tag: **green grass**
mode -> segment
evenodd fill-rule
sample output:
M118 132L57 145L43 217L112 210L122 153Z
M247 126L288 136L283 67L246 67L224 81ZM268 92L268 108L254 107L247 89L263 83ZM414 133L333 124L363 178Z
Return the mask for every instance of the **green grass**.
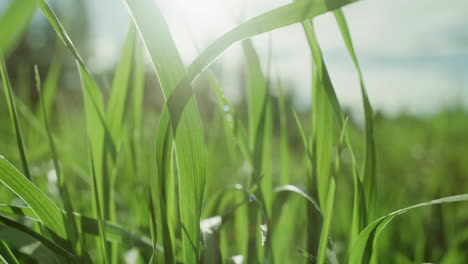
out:
M217 39L186 68L183 63L163 14L152 0L123 0L131 20L125 42L110 85L101 87L89 70L64 26L45 0L14 1L0 20L0 27L10 29L0 33L0 72L3 85L0 108L0 211L0 260L6 263L123 263L129 254L136 252L136 263L230 263L241 256L245 263L463 263L468 261L466 249L468 238L466 203L468 196L465 178L468 172L466 135L468 116L462 109L447 110L426 120L405 116L392 120L374 113L350 34L356 29L349 29L341 7L355 1L347 0L301 0L272 10L240 24ZM266 66L262 62L250 38L294 23L301 23L310 49L312 102L309 111L298 113L288 96L284 83L271 73L271 41ZM31 18L34 4L41 11L76 64L76 73L82 88L79 103L68 105L72 96L62 97L59 82L66 56L60 50L52 57L49 69L26 64L16 76L4 61L15 60L9 54L16 46ZM332 83L314 28L313 18L328 12L333 13L359 80L364 124L358 125L341 106ZM246 101L239 104L231 104L211 66L226 49L240 41L243 55ZM160 89L163 104L160 109L145 102L145 97L156 92L147 89ZM198 95L195 80L199 80L215 100L209 103ZM146 51L152 62L151 74L158 82L149 86L144 57ZM31 92L32 84L37 90L37 104L33 104L17 91ZM30 81L28 71L35 74Z

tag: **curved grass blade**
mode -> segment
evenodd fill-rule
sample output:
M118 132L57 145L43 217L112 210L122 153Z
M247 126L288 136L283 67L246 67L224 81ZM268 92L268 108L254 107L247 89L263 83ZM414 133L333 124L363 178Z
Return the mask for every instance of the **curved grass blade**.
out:
M172 153L172 140L175 140L175 147L179 178L179 195L180 219L188 232L182 232L185 263L194 263L198 261L201 247L200 220L205 185L206 163L206 151L204 141L204 134L195 99L188 100L188 106L184 111L181 107L181 122L178 130L175 134L175 127L171 126L171 120L166 103L162 113L158 128L157 145L158 172L160 183L163 193L168 192L166 184L170 179L171 175L168 167ZM164 95L167 101L173 92L177 84L185 74L185 68L176 47L164 18L154 2L146 0L142 1L126 1L129 12L143 40L152 60ZM160 200L166 203L170 202L167 197L160 197ZM167 203L160 208L170 209ZM153 14L149 16L147 10L152 10ZM190 84L187 88L192 91ZM165 215L172 215L168 211ZM194 249L190 240L195 245Z
M58 263L58 259L57 255L46 247L39 241L33 237L19 230L14 228L7 225L0 225L0 238L8 244L10 248L16 252L26 255L35 260L39 263Z
M14 46L22 36L26 30L32 18L35 9L35 5L33 1L14 0L5 11L0 19L0 28L2 29L0 32L0 54L8 54L12 50Z
M311 203L315 209L319 212L320 215L322 215L322 213L318 204L317 201L308 194L303 190L300 188L294 185L285 185L283 186L276 187L275 186L274 191L278 193L285 192L290 192L295 193L301 196Z
M16 137L18 149L20 153L21 160L23 169L23 172L27 179L31 180L31 175L30 175L28 159L23 138L22 133L15 102L15 97L13 93L11 85L6 68L5 62L3 57L0 52L0 73L5 92L9 113L12 124L13 130L14 128L14 133Z
M359 235L357 239L354 243L349 253L348 258L348 263L353 264L369 263L372 255L374 246L377 240L379 235L388 224L397 216L413 210L413 209L447 203L452 203L459 202L468 201L468 194L464 194L460 195L450 196L422 203L398 210L384 216L376 220L367 226Z
M4 157L0 156L0 181L21 198L34 212L41 220L44 224L46 226L63 238L67 238L67 235L61 211L59 207L43 193L31 182L15 168L12 164L7 161Z
M0 222L15 229L20 231L29 235L40 242L46 247L59 256L65 257L66 258L72 261L76 261L77 257L72 254L72 253L45 237L29 228L6 217L2 216L0 216Z
M309 19L322 14L328 11L356 1L357 0L337 0L330 3L324 3L327 1L315 0L309 0L307 1L298 1L275 9L253 18L241 24L224 34L213 43L196 58L187 69L187 73L183 79L178 83L176 91L168 100L171 119L174 129L176 128L181 114L184 107L192 95L192 91L188 88L192 81L216 59L225 50L235 42L255 36L275 29L283 27Z

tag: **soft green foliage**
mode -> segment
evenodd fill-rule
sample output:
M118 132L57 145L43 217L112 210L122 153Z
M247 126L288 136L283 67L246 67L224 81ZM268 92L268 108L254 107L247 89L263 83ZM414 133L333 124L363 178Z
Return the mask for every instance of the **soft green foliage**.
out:
M94 76L72 40L73 34L67 31L46 0L13 1L1 18L0 29L0 52L5 54L7 61L16 59L7 56L21 38L37 5L64 46L52 56L48 70L34 66L34 79L27 79L31 68L21 68L17 77L10 80L11 70L0 53L0 73L3 87L0 108L0 155L0 177L0 261L8 263L124 263L129 256L136 256L136 263L239 263L240 258L245 263L418 263L425 262L462 263L468 261L466 247L468 232L465 226L468 215L462 202L468 200L466 186L464 182L468 167L463 159L466 155L467 114L456 108L424 121L403 116L395 120L387 119L374 113L342 7L356 0L300 0L277 8L241 23L217 39L186 67L183 63L164 15L154 0L122 0L131 20L111 84L106 87ZM250 38L295 23L301 23L310 49L312 102L309 110L300 112L292 104L284 82L273 76L271 45L265 64ZM364 112L362 127L341 107L314 28L313 18L330 11L333 13L358 77ZM231 103L218 79L215 66L210 67L227 48L240 40L244 59L245 101L238 104ZM60 96L60 81L67 56L64 51L76 62L75 74L81 81L82 102L67 105L69 98ZM27 90L30 85L37 88L37 105L26 99L16 89ZM147 96L161 94L162 107L146 103ZM153 67L147 73L145 67L145 51L149 56ZM443 179L452 173L456 175L449 179L458 184L449 184ZM400 215L424 207L419 214ZM197 95L207 91L213 100ZM150 84L148 76L158 78ZM42 83L40 72L47 73ZM422 200L431 201L410 206Z

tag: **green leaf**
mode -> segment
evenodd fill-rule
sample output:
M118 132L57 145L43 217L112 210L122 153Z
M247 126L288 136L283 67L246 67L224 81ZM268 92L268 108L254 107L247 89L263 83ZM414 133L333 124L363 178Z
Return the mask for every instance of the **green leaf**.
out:
M101 253L100 251L101 261L107 264L110 259L110 253L109 248L107 243L106 232L103 219L100 199L99 194L97 179L94 163L93 153L90 145L89 147L91 168L93 183L92 185L93 189L93 196L95 211L96 216L97 214L97 219L99 226L98 231L99 229L99 237L100 247Z
M376 220L367 226L359 235L357 239L353 244L348 256L348 263L353 264L362 264L369 263L371 257L373 252L374 247L379 235L388 224L397 216L413 210L413 209L440 204L449 203L453 203L457 202L468 201L468 194L463 194L461 195L450 196L422 203L398 210L384 216Z
M322 214L319 206L316 200L310 195L300 188L294 185L286 185L282 186L276 187L275 186L274 191L278 193L284 192L288 192L295 193L303 197L304 198L313 205L313 206L320 214L321 215Z
M132 65L133 60L135 41L135 30L132 24L128 31L127 36L120 61L115 72L107 108L107 117L109 130L114 142L118 143L121 138L121 134L127 102L127 98L129 97L129 81L133 64Z
M367 203L367 211L371 220L374 212L375 203L376 181L375 169L376 167L376 158L373 127L373 111L367 93L364 82L363 77L352 42L348 26L344 15L341 9L334 10L335 17L348 51L356 68L359 78L364 109L365 119L365 156L362 177Z
M43 85L42 94L44 104L39 104L35 112L37 117L42 116L44 109L47 114L49 120L51 115L54 103L57 93L58 84L62 70L62 66L63 52L59 51L54 56L51 63L49 68Z
M15 229L24 233L32 237L43 244L46 247L59 256L65 257L66 258L70 260L74 260L76 261L77 259L73 254L66 249L55 243L44 236L34 231L28 227L22 224L16 222L10 219L3 216L0 216L0 222Z
M6 242L2 239L1 241L0 239L0 261L1 261L7 264L11 263L14 264L18 264L20 263L13 253L12 252Z
M201 248L200 222L206 175L206 149L204 139L204 134L195 99L191 97L192 89L190 85L186 88L191 92L182 91L185 95L189 95L187 109L180 109L181 121L176 134L175 127L172 126L166 102L160 118L157 139L157 152L159 184L162 204L160 208L170 209L169 204L170 198L168 194L171 186L167 185L172 175L170 168L172 153L172 140L175 139L175 146L179 180L179 204L181 225L185 226L186 232L182 232L185 263L196 263L199 259L199 252ZM160 85L166 100L171 96L178 82L185 76L185 68L183 64L164 18L155 3L148 0L142 1L126 1L128 9L149 53L156 71ZM165 262L169 263L174 261L171 256L167 254ZM162 212L162 218L169 216L171 212ZM169 246L170 241L163 242L164 247ZM147 10L152 10L152 16L147 15ZM168 226L162 223L164 232ZM163 237L169 238L167 233Z
M46 226L63 238L67 237L61 210L55 203L44 194L30 181L23 175L10 163L2 156L0 156L0 181L21 198L34 212L44 224Z
M13 93L11 85L6 68L5 62L3 58L2 54L0 54L0 73L5 92L9 113L12 124L13 129L16 137L18 150L19 150L22 163L23 171L26 178L31 179L29 168L28 159L23 138L22 133L15 102L15 97Z
M19 253L27 255L33 259L40 263L57 263L57 256L51 250L46 247L39 241L35 238L26 233L7 225L0 225L0 235L1 239L7 243L9 247Z
M110 242L122 243L137 246L148 249L153 249L151 239L140 234L134 231L130 231L116 224L104 222L104 226L107 240ZM5 205L0 204L0 215L12 218L22 218L38 222L40 222L33 210L29 207ZM99 221L93 218L82 216L81 214L74 212L75 217L77 218L77 222L81 224L80 228L84 233L96 236L100 236L99 225L100 227ZM162 248L158 245L156 249L162 253Z
M54 167L57 177L58 189L66 211L68 213L64 215L65 224L66 226L67 236L72 244L75 253L81 254L81 243L77 226L75 219L72 212L74 211L68 189L65 182L62 169L60 163L57 149L52 134L51 130L49 126L48 121L45 103L42 95L41 88L41 82L39 72L37 65L34 68L36 82L36 86L40 99L41 106L43 113L43 118L45 126L47 132L47 136L50 149L52 156Z

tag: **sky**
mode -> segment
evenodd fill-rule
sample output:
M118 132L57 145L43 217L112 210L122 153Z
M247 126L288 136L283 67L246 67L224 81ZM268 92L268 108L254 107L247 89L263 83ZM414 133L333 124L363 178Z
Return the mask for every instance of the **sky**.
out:
M374 107L390 115L406 112L417 114L433 113L442 107L462 102L468 105L468 11L468 0L363 0L345 7L344 12L347 19L370 99ZM165 16L183 60L187 65L205 48L217 38L240 22L290 2L282 0L155 0ZM310 103L311 67L310 52L301 26L296 24L252 38L266 72L268 50L271 42L272 60L270 78L281 78L294 91L296 104L305 107ZM127 11L121 0L87 0L91 20L90 45L94 52L87 60L96 72L112 68L118 58L129 22ZM330 13L315 18L316 32L334 85L341 103L346 107L358 113L362 111L357 74L348 55L334 18ZM218 59L221 68L220 79L230 100L235 101L242 86L236 73L242 71L243 63L240 47L236 43Z

